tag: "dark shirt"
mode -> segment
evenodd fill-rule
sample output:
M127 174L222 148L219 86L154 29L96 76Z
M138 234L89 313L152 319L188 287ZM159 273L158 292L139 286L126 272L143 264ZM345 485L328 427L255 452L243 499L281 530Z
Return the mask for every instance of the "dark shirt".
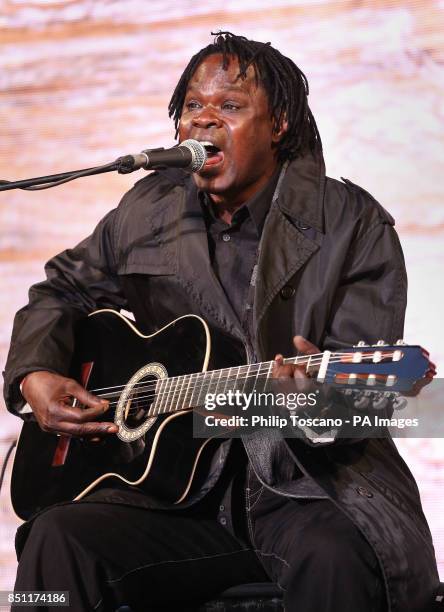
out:
M279 167L264 187L245 203L233 214L231 226L217 216L217 209L207 194L199 193L207 230L210 259L214 271L248 340L254 337L254 331L252 327L252 296L250 292L250 284L254 267L257 262L259 244L265 222L277 184L280 172Z
M252 292L250 287L253 270L257 262L259 244L266 218L269 211L280 173L280 167L262 189L240 207L234 214L230 225L218 217L216 207L208 196L201 192L199 195L206 224L210 259L214 271L241 326L250 346L253 344L250 339L254 336L252 313ZM203 505L212 514L217 514L217 520L233 534L248 541L248 532L246 524L244 489L247 459L242 443L239 439L234 439L223 472L217 485L209 494Z

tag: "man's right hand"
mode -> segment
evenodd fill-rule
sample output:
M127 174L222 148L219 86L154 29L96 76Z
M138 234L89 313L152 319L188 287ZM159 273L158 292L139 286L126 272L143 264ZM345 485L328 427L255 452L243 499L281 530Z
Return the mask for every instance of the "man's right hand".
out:
M108 409L109 402L90 393L74 380L48 371L36 371L26 375L22 382L22 394L30 406L42 430L48 432L80 437L96 438L108 434L116 433L119 429L113 422L97 422L97 418L101 417ZM74 398L85 407L80 408L72 405Z

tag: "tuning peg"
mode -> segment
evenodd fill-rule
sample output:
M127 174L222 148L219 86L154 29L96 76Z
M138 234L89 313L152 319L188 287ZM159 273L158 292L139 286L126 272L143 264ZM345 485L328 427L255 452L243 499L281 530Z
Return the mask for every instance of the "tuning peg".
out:
M381 351L375 351L373 355L372 361L375 363L378 363L382 361L383 357L383 355ZM388 346L388 345L383 339L379 339L376 344L371 345L374 347L379 347Z
M382 392L382 395L388 399L389 401L393 401L398 397L398 393L397 392L393 392L385 391L386 392Z
M366 393L362 393L354 402L354 406L356 410L366 410L368 407L370 403L370 397Z
M364 342L365 341L361 341L363 340L359 341L356 345L353 346L356 348L361 347L365 347L370 346Z
M373 408L376 410L380 410L384 409L388 405L389 399L385 393L377 393L379 394L375 394L375 397L373 401Z
M406 407L407 403L407 399L405 397L401 397L399 396L397 397L396 397L393 403L393 408L398 411L403 409Z
M395 345L399 346L403 346L407 344L403 339L398 339L395 343Z
M374 374L370 374L367 376L366 385L368 386L372 386L376 384L376 375Z

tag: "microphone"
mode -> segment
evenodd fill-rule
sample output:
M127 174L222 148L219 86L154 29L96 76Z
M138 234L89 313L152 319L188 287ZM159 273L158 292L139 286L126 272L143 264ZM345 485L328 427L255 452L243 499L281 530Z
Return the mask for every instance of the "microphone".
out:
M197 140L189 139L184 141L178 146L168 149L161 148L144 150L140 153L133 155L129 155L118 158L119 165L118 172L123 174L132 172L142 168L146 170L158 167L171 167L182 168L197 172L203 168L207 159L207 153L203 145Z

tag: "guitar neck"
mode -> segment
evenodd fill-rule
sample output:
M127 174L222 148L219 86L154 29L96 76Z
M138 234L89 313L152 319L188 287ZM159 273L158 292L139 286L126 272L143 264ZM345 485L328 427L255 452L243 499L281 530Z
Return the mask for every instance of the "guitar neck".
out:
M204 406L207 395L227 394L238 391L242 393L266 392L268 382L272 376L274 361L268 361L259 363L239 366L168 378L159 379L156 385L156 398L150 409L150 415L164 414ZM322 370L326 371L329 360L333 354L328 351L315 355L284 358L284 364L292 364L304 367L306 372L318 371L318 381L322 381Z
M414 381L424 377L431 367L427 353L419 346L407 346L400 341L392 347L380 341L376 345L370 346L360 342L357 346L338 352L326 351L316 354L285 358L282 363L302 366L308 374L316 373L316 382L327 383L344 388L370 388L389 392L406 391L412 388ZM175 377L159 379L156 384L155 399L150 409L150 416L204 406L206 398L210 393L214 397L218 394L266 392L268 383L272 376L274 360L260 363L239 366Z

